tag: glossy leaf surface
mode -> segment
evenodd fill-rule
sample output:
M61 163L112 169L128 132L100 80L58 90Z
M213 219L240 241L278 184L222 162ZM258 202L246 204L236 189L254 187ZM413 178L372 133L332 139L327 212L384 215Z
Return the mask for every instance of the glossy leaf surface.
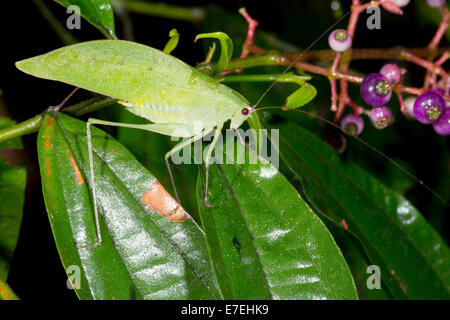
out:
M357 299L355 287L348 267L331 235L318 217L314 214L287 180L270 164L265 162L256 164L233 164L211 165L209 183L210 190L209 199L215 207L207 208L203 200L204 188L204 176L200 174L197 189L200 213L216 275L225 299ZM237 160L243 155L244 147L238 143ZM226 159L233 159L231 152L227 149ZM234 140L227 140L227 144L233 144ZM250 162L255 160L253 153Z
M25 197L26 177L26 169L24 164L10 165L2 156L2 150L0 150L0 278L6 279L8 274L10 265L17 243L21 224ZM20 139L15 139L0 144L0 149L6 148L15 149L22 147ZM11 119L0 117L0 130L15 124Z
M156 180L126 149L101 130L93 128L93 143L97 198L101 213L102 245L92 249L86 247L96 241L92 202L88 176L88 156L86 142L86 123L58 113L58 120L48 114L38 136L38 147L45 202L53 232L62 261L69 275L73 272L72 266L78 266L81 271L80 289L76 291L81 299L207 299L220 298L213 276L202 231L191 219L181 222L172 222L148 207L145 195L154 189Z
M373 264L380 266L383 279L395 297L417 299L434 298L449 299L450 281L450 252L447 245L422 216L405 198L387 188L374 177L350 161L342 161L334 149L314 135L292 123L280 127L280 144L281 156L289 168L300 182L307 199L317 211L324 214L338 224L345 224L350 232L356 235Z
M110 0L54 0L65 7L76 6L79 8L79 12L81 16L98 29L108 38L112 39L116 39L114 21L114 13L111 5ZM76 11L67 12L72 14Z

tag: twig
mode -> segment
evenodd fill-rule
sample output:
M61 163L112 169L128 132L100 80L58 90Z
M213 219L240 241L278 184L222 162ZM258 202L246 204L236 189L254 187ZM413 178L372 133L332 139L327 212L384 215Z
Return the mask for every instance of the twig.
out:
M41 126L43 122L44 116L44 112L30 119L5 129L0 130L0 142L5 141L28 134L33 133L38 131ZM76 116L82 115L105 107L114 104L117 100L110 98L97 98L91 99L86 102L79 103L72 106L66 108L65 111L72 114Z

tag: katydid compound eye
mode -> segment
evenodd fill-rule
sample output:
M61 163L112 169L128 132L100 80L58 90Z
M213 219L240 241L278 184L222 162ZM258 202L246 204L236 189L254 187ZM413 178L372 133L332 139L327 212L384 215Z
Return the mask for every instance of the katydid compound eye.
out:
M247 116L249 113L249 109L247 108L243 108L241 111L244 116Z

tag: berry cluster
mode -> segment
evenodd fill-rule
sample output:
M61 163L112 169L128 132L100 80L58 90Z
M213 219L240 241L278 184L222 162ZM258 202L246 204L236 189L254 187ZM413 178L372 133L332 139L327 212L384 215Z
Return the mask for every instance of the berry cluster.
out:
M431 124L438 135L450 135L450 104L449 100L450 86L450 76L440 67L450 56L447 52L434 63L408 54L406 59L427 69L426 81L423 89L417 89L418 93L402 90L402 76L407 71L394 64L385 64L378 73L371 73L364 77L360 86L361 97L367 105L371 106L372 110L366 110L352 101L344 91L344 108L346 104L354 108L354 113L343 116L339 123L348 134L358 135L363 131L364 122L360 114L367 114L375 128L384 129L392 123L394 118L392 112L386 105L390 100L394 91L398 97L403 115L410 120L416 120L425 124ZM352 34L354 34L354 26L349 25L348 30L340 29L332 31L328 39L329 45L337 54L331 70L335 74L343 52L352 48ZM440 30L448 27L449 13L444 0L427 0L428 5L435 8L440 8L443 19ZM378 3L393 13L402 14L401 8L409 4L410 0L392 0ZM336 108L336 84L334 78L330 78L332 90L332 111L338 111L336 119L340 119L339 113L343 108ZM442 35L439 30L430 45L436 47ZM418 95L417 99L413 96L403 100L402 91ZM436 81L438 76L442 77L440 81Z

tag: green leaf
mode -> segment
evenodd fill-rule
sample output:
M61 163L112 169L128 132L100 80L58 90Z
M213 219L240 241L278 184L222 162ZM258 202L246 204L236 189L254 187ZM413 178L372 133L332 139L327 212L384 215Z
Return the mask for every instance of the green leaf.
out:
M233 43L230 37L226 34L222 32L214 32L212 33L204 33L197 35L194 41L196 42L198 39L209 38L214 38L219 40L221 45L221 51L218 63L217 64L216 71L218 74L225 70L228 64L232 57L233 51Z
M280 127L280 142L281 156L291 171L300 182L307 199L314 209L324 214L338 224L345 222L349 231L358 238L373 264L380 266L383 280L395 298L428 299L448 299L450 287L450 253L447 245L422 216L405 198L387 188L371 175L350 161L342 161L335 150L311 133L294 124L290 123Z
M316 95L317 95L317 91L315 87L308 83L305 83L301 88L297 90L293 93L287 98L285 108L288 109L292 109L297 108L303 106L313 100Z
M14 165L15 166L8 165L6 161L2 158L1 149L0 151L0 241L0 278L7 279L9 269L13 254L17 244L22 219L25 194L26 180L26 169L24 164ZM0 149L7 148L21 148L21 143L20 139L15 139L7 143L0 144ZM0 118L0 129L8 127L16 122L6 118Z
M175 49L179 41L179 34L176 29L172 29L169 33L170 40L169 38L169 40L166 44L163 50L164 53L169 54Z
M148 205L172 199L167 193L161 192L155 194L150 192L161 190L157 181L128 151L111 137L97 128L93 128L94 169L96 178L97 201L101 214L101 229L103 241L101 245L91 249L86 247L96 242L96 232L90 188L88 155L86 141L86 123L58 113L59 122L48 114L38 136L38 151L45 201L58 250L67 273L71 276L74 267L81 270L80 288L75 290L81 299L206 299L221 298L215 282L207 252L203 233L191 218L181 222L174 222L149 209Z
M211 208L204 205L204 176L200 174L197 189L200 214L216 276L225 299L356 299L357 295L351 274L341 253L330 234L322 222L311 210L301 198L292 185L270 163L240 164L211 165L209 180L209 201L215 206ZM238 158L244 154L245 148L238 143ZM231 154L226 154L226 160L234 159ZM226 143L234 145L234 141L230 139ZM251 155L250 163L256 159Z
M69 6L75 5L79 7L80 12L79 12L81 16L98 29L109 39L117 39L115 32L114 15L110 0L54 0L58 3L66 7L71 7Z
M337 225L330 220L326 219L323 220L343 254L346 261L352 273L360 300L386 300L393 299L386 285L381 280L381 288L373 289L369 289L367 285L368 278L373 274L372 272L368 273L368 267L372 264L365 253L358 240L355 236L345 230L341 225Z

